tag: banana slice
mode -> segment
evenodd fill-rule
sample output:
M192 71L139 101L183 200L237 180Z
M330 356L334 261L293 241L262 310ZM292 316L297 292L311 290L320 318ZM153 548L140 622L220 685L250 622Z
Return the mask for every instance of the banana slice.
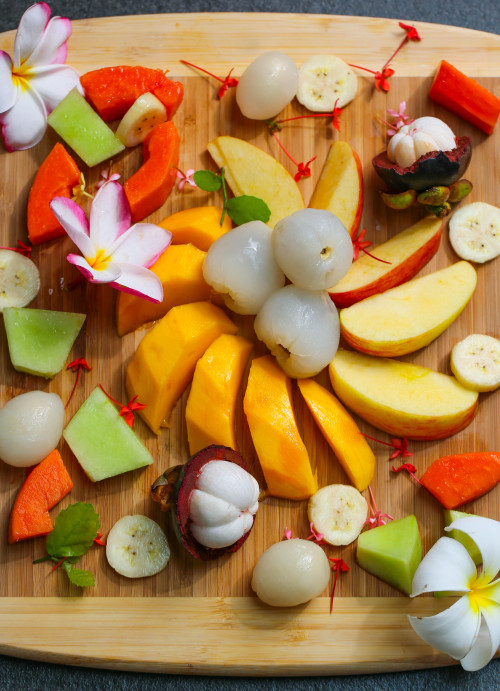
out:
M354 99L357 89L357 78L352 69L340 58L330 55L317 55L309 58L302 64L299 70L299 82L296 97L299 102L311 111L322 112L332 111L336 103L341 108Z
M38 294L40 287L40 278L38 270L33 261L13 250L0 250L0 313L7 307L23 307L30 303Z
M473 334L468 336L453 347L451 354L451 368L455 376L461 384L467 388L477 391L490 391L500 387L500 340L487 335Z
M483 263L497 257L500 253L500 209L492 205L481 202L475 202L466 205L455 211L449 222L449 238L455 253L463 259L479 263Z
M368 512L368 506L364 497L353 486L337 484L323 487L310 498L308 506L308 516L316 531L323 534L325 542L335 545L347 545L351 543L358 537L367 518Z
M138 97L138 98L125 114L119 124L115 134L122 142L126 147L132 147L142 142L150 131L157 125L167 121L167 112L165 107L158 98L151 93L145 93Z
M170 556L170 549L164 532L156 522L144 515L127 515L118 520L113 526L107 537L106 544L106 556L109 564L120 574L129 578L136 578L150 576L160 572L164 569Z

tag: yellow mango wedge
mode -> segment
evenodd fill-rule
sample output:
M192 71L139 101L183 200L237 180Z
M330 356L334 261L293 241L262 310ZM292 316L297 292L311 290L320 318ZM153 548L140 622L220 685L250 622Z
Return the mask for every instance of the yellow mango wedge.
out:
M226 213L221 226L222 209L214 206L205 206L182 210L164 219L158 224L172 233L172 245L190 243L205 253L219 237L232 229L232 221Z
M455 320L465 307L475 290L477 278L475 269L467 261L460 261L444 269L413 280L379 294L371 296L339 312L342 337L352 346L363 353L381 356L398 356L413 352L427 345L436 338Z
M251 366L244 401L244 410L249 426L253 442L266 480L268 493L273 496L297 500L307 499L318 490L316 478L312 471L307 451L299 434L292 404L291 389L291 380L276 363L272 356L268 355L253 359Z
M118 334L122 336L138 328L144 324L162 318L172 307L187 303L208 300L211 293L211 287L204 281L202 267L207 253L190 244L183 245L171 245L149 269L159 277L163 287L164 297L162 303L154 303L137 296L123 292L119 292L116 304L116 322Z
M235 196L247 195L256 196L264 201L268 206L271 212L271 216L267 223L271 228L281 219L304 207L304 202L297 184L288 171L272 156L255 146L243 140L228 136L219 136L207 145L209 153L220 168L224 167L226 180Z
M455 378L417 365L387 358L382 358L345 350L338 350L328 368L334 392L346 406L370 424L395 436L430 440L448 437L463 429L471 422L477 410L478 394L461 386Z
M197 363L186 407L186 421L190 456L212 444L221 445L237 449L235 429L235 415L238 395L253 343L237 335L223 334L212 343Z
M357 490L361 492L367 488L373 478L375 467L375 457L372 450L354 420L335 396L312 379L302 379L297 381L300 390L321 432L332 449L350 480Z
M162 425L168 426L172 409L192 378L196 364L211 343L223 333L235 333L238 329L221 309L208 302L197 302L174 307L148 332L139 345L127 368L126 387L130 397L137 395L140 403L146 404L146 408L138 412L153 432L158 434Z

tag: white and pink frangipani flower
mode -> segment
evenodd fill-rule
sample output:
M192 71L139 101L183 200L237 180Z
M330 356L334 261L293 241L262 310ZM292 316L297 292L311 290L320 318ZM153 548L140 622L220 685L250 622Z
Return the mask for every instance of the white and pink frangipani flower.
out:
M411 598L423 593L444 591L461 596L452 606L436 615L423 618L409 616L410 623L418 635L426 642L441 651L460 661L463 668L468 671L476 671L485 666L494 656L500 644L500 580L498 576L500 569L500 522L485 517L471 516L456 519L445 530L458 530L469 536L475 543L482 557L482 569L479 573L466 548L457 540L446 537L440 538L426 555L418 567L413 580Z
M129 205L122 187L119 183L112 179L104 183L96 194L91 206L90 217L90 224L80 206L67 197L55 197L50 204L51 209L73 242L77 245L83 256L72 254L67 255L68 261L76 266L90 283L108 283L119 290L143 297L153 302L161 302L163 298L163 288L160 280L149 268L170 244L172 234L159 226L149 223L140 223L130 226L131 218Z
M72 31L70 19L57 16L50 19L51 8L45 3L41 2L33 5L27 9L21 18L15 39L13 60L5 51L0 51L0 126L6 149L10 151L26 149L36 145L43 138L47 125L47 116L75 85L80 88L79 74L72 68L64 64L67 54L67 43Z

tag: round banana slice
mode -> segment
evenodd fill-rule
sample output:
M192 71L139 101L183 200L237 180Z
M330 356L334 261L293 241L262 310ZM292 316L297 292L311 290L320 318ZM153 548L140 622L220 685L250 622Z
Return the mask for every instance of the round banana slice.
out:
M477 391L490 391L500 387L500 340L487 335L473 334L468 336L453 347L451 354L451 368L455 376L461 384L467 388Z
M35 298L39 291L40 287L40 278L38 270L33 261L17 252L12 250L0 250L0 314L6 307L23 307L27 305Z
M322 533L325 541L334 545L347 545L351 543L358 537L367 518L368 512L368 506L364 497L353 486L337 484L323 487L310 498L308 506L308 517L316 532Z
M492 205L482 202L474 202L461 207L454 213L449 222L449 238L452 246L457 255L463 259L478 263L483 263L497 257L500 253L500 209Z
M144 515L128 515L121 518L114 524L107 537L106 544L106 556L109 564L120 574L129 578L135 578L151 576L162 571L165 567L170 556L170 549L164 532L156 522Z
M357 78L351 67L338 57L330 55L317 55L309 58L302 64L299 70L299 82L296 96L298 101L308 109L317 112L333 111L335 105L341 108L354 99L357 89Z
M116 135L126 147L132 147L144 141L145 137L155 126L164 122L167 120L167 112L165 107L158 98L151 93L147 92L139 96L123 117L116 131Z

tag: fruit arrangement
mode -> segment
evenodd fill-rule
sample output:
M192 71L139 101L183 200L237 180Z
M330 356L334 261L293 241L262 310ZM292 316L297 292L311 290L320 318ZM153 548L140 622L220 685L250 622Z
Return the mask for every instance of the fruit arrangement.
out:
M489 267L477 266L495 258L498 209L484 201L460 206L447 226L437 214L418 219L418 209L409 209L402 224L388 210L384 239L368 252L361 224L364 203L377 204L376 185L367 183L367 164L347 141L329 142L318 120L312 125L321 153L309 206L300 175L307 177L308 164L299 164L295 180L284 154L268 146L274 156L241 137L246 119L276 118L285 106L301 112L309 106L315 69L346 80L345 93L327 107L348 109L357 92L351 65L319 55L295 73L293 61L277 56L287 76L283 90L261 88L268 62L276 56L253 62L232 95L240 129L208 133L204 144L218 169L193 189L200 175L180 170L196 163L182 149L182 87L151 67L95 69L77 84L49 114L50 142L44 140L26 211L28 237L36 247L31 260L12 249L0 249L6 338L5 367L19 392L0 409L1 472L15 478L5 464L36 467L20 485L17 500L10 502L9 542L26 555L61 563L73 586L57 581L62 592L77 592L115 569L124 579L153 576L168 584L169 574L183 568L175 538L199 561L222 557L216 573L226 573L229 555L240 564L254 551L246 583L267 605L292 607L325 593L329 580L362 568L390 586L381 585L370 576L368 591L392 586L409 595L421 556L421 506L453 510L491 490L500 478L495 450L444 457L432 463L424 442L450 437L485 415L478 391L493 391L500 383L497 339L470 330L476 285L484 286ZM384 476L376 435L403 457L414 454L421 483L429 492L413 515L398 502L395 518L376 509L373 493ZM168 523L149 498L138 505L125 499L119 516L101 511L106 493L122 486L128 497L138 489L145 497L151 484L153 498L169 505L172 521ZM450 142L434 139L422 158L461 170L472 148L460 140L455 154ZM93 575L73 566L100 538L99 527L106 534L108 564ZM73 516L89 523L85 544L62 554L58 535ZM265 539L255 536L277 506L289 512L297 539L282 540L282 517ZM266 114L247 111L254 89L278 99ZM63 274L70 287L52 300L46 299L47 277ZM37 455L28 446L26 430L41 409L37 421L45 446L36 438ZM158 465L163 443L180 466L166 471ZM446 263L433 259L449 228L451 248ZM436 371L425 366L427 349L435 355L452 359ZM3 129L5 144L20 148L9 120ZM301 71L306 74L299 105L287 106L301 82ZM442 176L431 184L452 189L457 181ZM311 571L301 572L301 552L310 555ZM410 134L402 126L387 151ZM60 396L39 391L43 377ZM100 523L88 507L93 498L100 507ZM81 252L63 260L72 240ZM39 538L45 534L47 556L40 557ZM279 578L287 563L289 592ZM455 480L457 496L450 498L449 477ZM463 534L452 516L453 538ZM392 360L422 349L415 359ZM43 255L52 256L50 269L41 265ZM467 472L477 478L465 492ZM402 486L402 476L390 476L393 486ZM411 168L414 162L401 160L396 167ZM450 339L465 340L451 352ZM476 223L487 240L477 242ZM432 259L423 277L413 278ZM21 276L21 285L13 285L12 275Z

